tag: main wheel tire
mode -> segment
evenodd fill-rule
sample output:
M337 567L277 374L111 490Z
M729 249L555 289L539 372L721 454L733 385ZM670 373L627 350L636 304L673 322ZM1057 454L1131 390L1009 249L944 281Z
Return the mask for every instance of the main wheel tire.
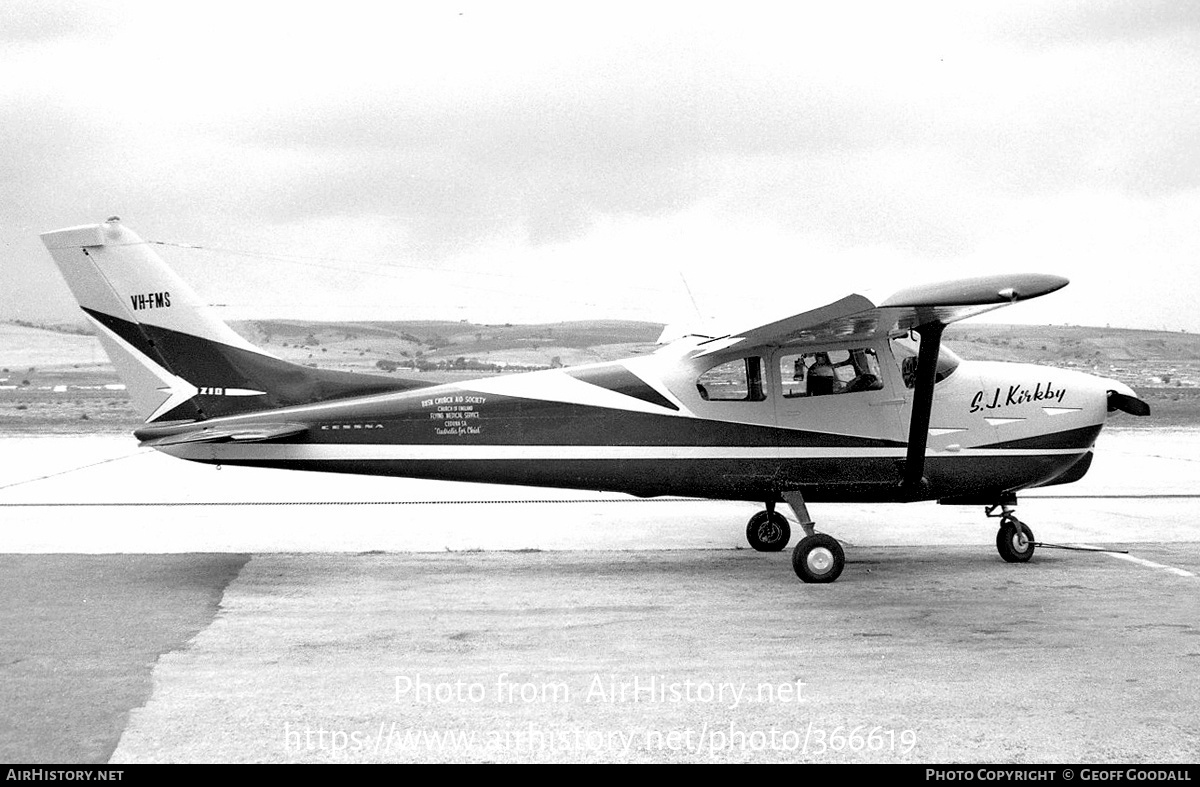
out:
M996 542L997 550L1005 562L1016 563L1028 562L1034 554L1035 548L1034 544L1035 538L1031 529L1022 523L1021 527L1024 532L1020 532L1015 524L1006 521L1002 523L997 534Z
M827 583L835 581L842 572L845 562L843 549L837 540L827 534L815 534L804 538L794 548L792 560L794 571L801 580L807 583Z
M746 530L746 538L752 548L757 551L764 552L777 552L783 550L790 540L790 524L784 515L778 512L768 512L764 510L757 513L749 520Z

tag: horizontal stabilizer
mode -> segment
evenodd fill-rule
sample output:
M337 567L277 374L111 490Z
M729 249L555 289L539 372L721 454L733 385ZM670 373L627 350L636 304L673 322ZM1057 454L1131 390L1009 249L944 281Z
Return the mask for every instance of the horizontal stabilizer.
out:
M304 424L288 423L276 423L233 425L202 426L198 423L191 424L149 427L137 430L134 434L141 442L141 447L154 447L203 442L259 442L296 435L307 431L308 426Z

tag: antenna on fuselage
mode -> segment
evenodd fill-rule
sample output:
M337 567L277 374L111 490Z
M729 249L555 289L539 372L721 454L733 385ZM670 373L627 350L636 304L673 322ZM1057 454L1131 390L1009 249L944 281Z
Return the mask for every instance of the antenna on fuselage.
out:
M679 276L684 286L684 288L695 311L697 318L702 322L706 319L699 308L698 304L690 287L682 271L679 271Z

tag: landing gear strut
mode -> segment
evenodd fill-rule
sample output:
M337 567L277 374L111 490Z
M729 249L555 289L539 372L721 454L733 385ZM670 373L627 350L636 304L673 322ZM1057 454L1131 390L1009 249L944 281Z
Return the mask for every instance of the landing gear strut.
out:
M828 583L836 580L844 569L845 557L841 546L832 536L815 533L814 523L809 515L802 494L795 491L783 492L783 499L792 509L805 535L795 547L792 556L793 569L799 578L806 583ZM778 552L786 547L791 535L791 526L787 518L775 510L776 501L768 500L764 511L757 512L747 523L746 536L751 547L760 552Z
M1018 519L1013 512L1013 505L1001 503L985 507L985 515L992 518L1000 517L1000 526L996 539L997 550L1005 562L1016 563L1028 562L1035 552L1035 538L1032 530ZM1002 511L998 514L994 513L998 508Z
M764 552L775 552L783 550L790 540L791 534L790 524L784 515L776 511L774 501L768 501L766 505L766 510L758 512L750 518L746 530L746 538L752 548L757 551Z

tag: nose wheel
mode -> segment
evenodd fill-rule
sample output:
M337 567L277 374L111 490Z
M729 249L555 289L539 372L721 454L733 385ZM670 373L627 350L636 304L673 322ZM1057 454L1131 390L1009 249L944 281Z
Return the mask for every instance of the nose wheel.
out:
M1012 511L1012 506L1003 503L998 506L989 506L984 512L989 517L1000 516L1000 526L996 538L997 551L1004 561L1011 563L1024 563L1031 559L1035 551L1035 538L1032 530L1018 519ZM993 513L997 507L1003 509L999 516Z

